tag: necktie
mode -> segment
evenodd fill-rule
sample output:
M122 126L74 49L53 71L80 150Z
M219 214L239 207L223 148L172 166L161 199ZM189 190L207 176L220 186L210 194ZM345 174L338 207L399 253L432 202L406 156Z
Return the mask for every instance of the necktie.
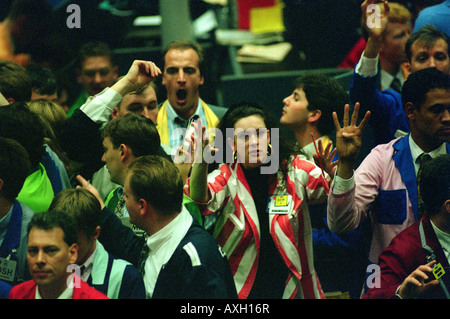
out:
M144 243L140 254L138 264L141 275L144 276L145 272L145 264L149 254L150 250L150 249L146 243Z
M119 200L115 208L114 213L115 215L119 217L123 217L123 213L125 204L125 199L123 195L119 198Z
M391 89L398 92L399 93L401 93L401 86L402 88L400 80L396 77L395 76L391 83L390 88Z
M418 199L418 209L419 217L420 219L423 215L425 210L424 207L423 202L420 191L420 186L419 188L423 167L423 165L432 159L430 155L423 153L418 157L419 161L419 167L417 175L417 179Z

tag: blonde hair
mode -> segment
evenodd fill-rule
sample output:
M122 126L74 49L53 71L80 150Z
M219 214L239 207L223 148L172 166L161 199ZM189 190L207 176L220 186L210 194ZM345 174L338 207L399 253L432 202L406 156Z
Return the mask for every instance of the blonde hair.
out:
M32 101L28 103L28 105L30 110L35 113L41 116L41 118L49 124L54 134L58 134L59 131L62 125L65 121L67 119L67 115L62 107L58 104L54 102L40 101ZM48 136L49 138L52 136Z
M59 143L59 135L63 124L67 118L67 115L63 108L58 104L54 102L42 101L32 101L27 103L28 107L31 111L39 116L43 124L44 130L44 139L45 141L64 163L67 169L69 164L69 160L68 160Z
M390 10L388 20L391 23L407 23L412 20L412 15L410 11L403 5L399 3L391 2L393 3L389 3ZM383 3L379 3L377 4L381 9L381 14L385 13L384 12L384 8Z

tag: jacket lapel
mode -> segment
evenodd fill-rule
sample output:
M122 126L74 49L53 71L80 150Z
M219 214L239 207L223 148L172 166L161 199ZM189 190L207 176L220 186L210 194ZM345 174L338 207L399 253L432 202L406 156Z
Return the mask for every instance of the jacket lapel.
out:
M393 155L393 159L400 173L402 180L406 186L409 198L413 209L415 220L418 220L418 200L417 185L415 171L411 153L408 140L409 139L409 135L399 139L393 146L396 151Z

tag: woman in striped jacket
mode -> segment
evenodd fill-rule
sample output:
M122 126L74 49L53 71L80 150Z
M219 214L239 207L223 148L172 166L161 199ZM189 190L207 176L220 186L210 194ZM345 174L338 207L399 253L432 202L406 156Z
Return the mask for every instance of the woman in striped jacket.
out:
M218 168L208 174L208 163L204 155L201 164L194 161L190 178L186 186L186 193L195 201L201 204L205 218L205 227L212 225L213 235L229 258L239 298L325 298L313 265L312 232L308 204L326 201L329 184L328 175L313 163L302 159L274 134L272 122L267 112L258 105L244 103L230 108L220 122L215 139L215 148L219 153L221 144L226 152L231 151L233 155L231 163L220 164ZM229 132L232 128L233 135L221 138L221 132ZM274 171L269 169L273 163L278 163Z

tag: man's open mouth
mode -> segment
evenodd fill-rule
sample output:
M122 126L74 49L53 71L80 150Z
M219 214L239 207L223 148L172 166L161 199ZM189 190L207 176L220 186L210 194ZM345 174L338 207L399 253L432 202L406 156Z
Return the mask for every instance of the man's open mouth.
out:
M185 101L187 96L187 91L184 89L179 89L179 91L178 89L176 93L177 99L180 103L181 102Z

